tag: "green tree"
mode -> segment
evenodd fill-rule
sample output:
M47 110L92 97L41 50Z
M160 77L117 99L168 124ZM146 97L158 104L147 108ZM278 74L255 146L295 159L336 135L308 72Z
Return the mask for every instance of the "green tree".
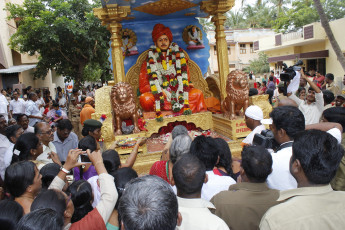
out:
M5 8L10 12L9 18L18 20L18 31L10 38L10 47L22 53L27 53L31 55L39 53L39 61L34 76L36 78L44 77L50 69L56 70L57 74L65 76L69 80L74 80L78 88L85 80L96 79L104 81L111 78L108 57L110 34L100 22L93 14L92 10L94 5L90 4L88 0L25 0L22 5L8 3Z
M314 0L294 0L292 3L292 7L288 10L280 12L277 18L273 23L273 27L277 32L281 32L283 33L292 31L296 31L305 25L311 23L321 20L318 11L314 7ZM321 4L329 20L333 20L341 18L345 16L345 1L331 0L321 0Z
M249 66L244 68L244 71L248 73L251 72L252 72L255 74L257 74L266 73L270 71L269 65L268 58L266 54L262 52L259 52L258 54L258 58L249 61L250 65Z
M333 49L334 50L341 65L345 72L345 58L342 51L335 38L331 28L326 14L324 10L320 1L321 0L314 0L315 6L319 15L320 15L321 23L327 35L328 39L329 39Z
M214 24L211 22L211 18L213 17L209 17L207 18L198 18L199 22L203 27L203 30L206 32L212 30L216 29L215 28Z

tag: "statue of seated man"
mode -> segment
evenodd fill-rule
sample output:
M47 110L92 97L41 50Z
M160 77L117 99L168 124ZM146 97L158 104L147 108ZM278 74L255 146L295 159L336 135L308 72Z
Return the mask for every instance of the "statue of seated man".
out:
M172 42L173 37L169 27L166 27L162 24L156 24L152 32L152 38L155 45L149 49L147 60L142 64L139 77L140 103L144 111L156 111L156 119L162 119L161 111L171 111L178 112L181 114L189 114L207 110L202 91L193 87L189 82L190 78L189 74L189 70L184 52L177 44Z

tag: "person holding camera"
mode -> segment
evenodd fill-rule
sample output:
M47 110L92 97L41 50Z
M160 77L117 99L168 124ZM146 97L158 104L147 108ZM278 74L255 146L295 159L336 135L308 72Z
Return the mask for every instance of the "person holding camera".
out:
M305 76L303 69L301 69L301 78L303 78L308 82L310 86L308 90L308 93L305 101L298 98L295 94L291 93L288 94L288 97L293 100L298 104L298 108L300 109L303 114L305 118L305 125L319 123L322 113L324 109L324 103L323 94L319 87L315 84L312 80Z
M297 188L297 183L295 179L291 174L289 170L289 163L292 153L292 147L293 141L296 135L301 131L305 130L305 119L302 113L298 108L291 106L282 106L274 109L270 114L272 121L270 128L274 136L275 141L279 144L279 148L274 152L272 154L273 163L272 168L272 173L268 176L267 181L268 186L273 189L282 190L292 189Z

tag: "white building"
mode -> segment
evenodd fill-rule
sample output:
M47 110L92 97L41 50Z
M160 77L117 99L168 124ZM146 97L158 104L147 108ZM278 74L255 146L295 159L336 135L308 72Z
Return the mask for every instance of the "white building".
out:
M14 20L7 20L9 12L3 10L7 3L22 4L24 0L1 0L0 3L0 89L9 87L13 87L13 84L23 84L25 88L30 85L34 88L48 88L50 91L52 96L55 97L55 91L54 89L58 86L64 88L64 78L61 76L57 76L54 71L49 71L47 75L44 80L42 78L35 80L33 78L34 67L35 68L38 61L38 55L30 56L26 54L21 54L11 49L8 45L10 38L17 30L17 26Z

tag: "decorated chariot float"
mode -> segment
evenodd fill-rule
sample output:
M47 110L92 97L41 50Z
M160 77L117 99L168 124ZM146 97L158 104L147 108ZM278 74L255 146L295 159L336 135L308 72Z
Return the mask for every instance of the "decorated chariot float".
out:
M196 135L209 135L224 138L229 144L233 156L239 157L241 149L241 138L246 137L250 132L244 121L243 112L250 104L256 104L262 108L266 118L272 108L268 102L268 95L248 97L248 84L246 74L238 70L229 73L229 66L226 37L224 31L225 13L235 5L233 0L102 0L102 8L95 8L94 13L111 32L111 39L110 60L112 67L114 80L95 92L95 112L92 118L103 120L102 133L103 145L105 149L112 145L116 141L117 145L116 149L123 159L127 157L137 139L141 137L147 137L148 141L140 148L135 167L139 173L148 172L152 164L159 159L165 143L169 134L175 125L184 125ZM214 24L216 33L216 46L218 65L218 76L209 77L205 78L208 69L209 45L206 34L196 17L209 17L210 15Z

